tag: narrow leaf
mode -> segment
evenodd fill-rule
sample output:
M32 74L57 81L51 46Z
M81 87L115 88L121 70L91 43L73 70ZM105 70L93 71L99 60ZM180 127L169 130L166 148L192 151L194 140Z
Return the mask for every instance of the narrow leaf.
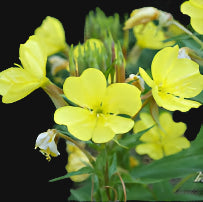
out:
M93 168L91 167L84 167L80 169L80 170L68 173L66 175L55 178L49 181L49 182L53 182L61 180L68 178L72 176L84 174L92 174L93 172Z

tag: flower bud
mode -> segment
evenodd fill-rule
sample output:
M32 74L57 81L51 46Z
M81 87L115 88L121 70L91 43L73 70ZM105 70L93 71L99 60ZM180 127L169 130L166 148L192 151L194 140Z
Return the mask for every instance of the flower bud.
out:
M139 76L134 74L130 74L128 78L126 80L127 83L130 83L135 86L140 90L142 91L140 92L143 92L145 88L144 85L145 84L143 79L141 79L143 78Z
M86 164L90 164L89 160L88 159L84 153L76 146L68 142L67 145L67 151L69 155L68 156L68 163L65 168L66 168L67 172L72 172L77 171L86 166ZM86 180L89 176L89 174L80 174L82 175L78 175L72 176L70 177L72 181L76 182L80 182ZM84 147L83 143L81 146Z
M153 7L144 7L142 8L133 10L131 14L129 19L125 22L124 30L130 29L137 25L141 24L145 24L151 21L158 19L159 15L160 15L160 11L157 9Z

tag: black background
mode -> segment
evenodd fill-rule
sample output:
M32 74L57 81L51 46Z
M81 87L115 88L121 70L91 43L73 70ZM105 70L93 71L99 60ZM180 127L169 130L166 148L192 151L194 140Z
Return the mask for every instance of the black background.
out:
M67 157L65 151L65 145L63 141L59 141L59 150L61 154L58 158L53 158L51 162L47 162L40 152L34 149L36 137L41 133L52 127L54 123L53 116L55 109L48 97L40 88L27 97L13 104L4 104L0 103L0 126L1 144L0 148L1 162L1 185L2 200L7 201L29 201L34 200L38 202L45 201L66 201L71 183L67 180L53 183L49 183L48 180L65 174L65 168ZM25 42L28 38L41 23L44 18L49 15L58 18L62 23L66 32L66 40L68 44L76 44L83 41L83 30L85 18L89 11L99 7L109 16L117 12L122 15L125 13L130 13L133 9L145 6L153 6L165 11L171 12L173 16L185 25L189 23L189 17L181 14L179 7L183 0L176 1L172 0L154 0L108 1L104 0L86 1L57 1L30 1L16 2L8 1L1 6L0 11L0 67L0 71L13 66L13 63L19 63L19 45ZM177 113L177 120L181 119L181 114ZM184 118L191 124L191 118ZM194 126L198 129L200 122ZM196 116L200 112L194 112Z

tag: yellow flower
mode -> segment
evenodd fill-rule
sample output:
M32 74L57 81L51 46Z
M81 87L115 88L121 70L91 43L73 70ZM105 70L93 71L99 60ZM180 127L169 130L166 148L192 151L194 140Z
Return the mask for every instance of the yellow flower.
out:
M167 39L167 37L165 36L163 31L156 26L153 22L149 22L149 23L143 25L143 24L135 26L133 29L137 42L136 42L139 47L143 48L156 49L160 49L164 47L173 45L175 43L173 42L168 42L164 43L163 41Z
M137 121L134 126L134 132L136 133L144 130L148 128L153 127L152 128L142 135L140 139L143 143L137 146L136 148L136 152L142 155L143 154L148 154L151 158L156 160L161 158L165 156L171 155L181 151L183 149L190 147L190 143L186 138L182 136L184 133L186 129L186 125L185 124L181 122L177 123L173 121L171 114L167 112L163 112L159 117L160 124L162 128L159 128L155 123L153 119L150 114L144 113L140 113L140 116L141 120Z
M67 172L73 172L77 171L86 166L86 164L90 164L89 160L83 152L77 147L75 145L67 144L68 160L68 162L65 168L66 168ZM70 177L72 181L76 182L80 182L86 180L89 176L89 174L80 174L82 175L78 175L72 176Z
M149 76L141 67L139 70L141 76L144 80L152 89L152 94L156 102L159 106L171 111L179 110L184 112L189 110L191 108L196 108L200 106L198 102L186 99L184 98L189 98L194 97L202 92L203 86L203 77L199 71L199 65L193 61L187 58L178 58L179 49L177 45L174 47L167 47L158 52L153 59L151 69L153 81Z
M55 113L54 118L56 123L66 125L70 133L80 140L86 141L92 139L96 143L102 143L107 142L114 138L115 134L122 134L127 132L132 129L134 122L132 119L119 116L121 114L132 116L136 114L141 107L140 91L134 86L129 84L123 83L116 83L106 87L106 80L104 74L100 71L93 68L89 68L84 71L80 77L70 77L66 79L63 89L65 94L67 98L79 107L68 106L57 109Z
M199 33L199 34L203 34L203 1L201 0L191 0L184 2L181 6L181 12L190 16L191 18L191 24L195 31Z
M23 67L19 65L16 67L12 67L1 72L0 75L0 93L3 97L1 102L7 103L11 103L19 100L25 97L33 91L40 87L42 87L49 81L46 77L46 66L47 56L46 52L36 36L31 36L25 44L21 44L19 52L21 62Z
M55 130L50 130L50 129L46 132L44 132L40 134L39 135L36 140L35 149L38 147L40 148L40 152L44 155L45 155L47 160L50 161L51 159L50 155L54 157L59 156L57 155L61 155L60 154L57 149L57 147L55 141L56 134Z
M67 45L65 39L65 32L63 28L63 26L59 20L53 17L47 16L43 21L41 26L36 29L35 31L35 35L39 37L41 41L41 43L43 43L45 48L46 48L48 56L49 55L51 55L65 49Z

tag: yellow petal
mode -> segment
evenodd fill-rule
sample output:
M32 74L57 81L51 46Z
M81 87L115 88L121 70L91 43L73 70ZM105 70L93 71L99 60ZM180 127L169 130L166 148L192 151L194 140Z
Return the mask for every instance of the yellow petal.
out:
M185 1L181 6L181 12L184 14L186 14L192 17L196 17L196 18L200 17L199 18L203 16L202 9L203 9L203 5L201 0L197 1L198 0L192 0L188 1Z
M102 72L98 70L93 68L89 68L84 71L80 77L70 77L66 79L63 89L66 96L69 100L82 107L85 107L93 109L99 107L100 105L106 89L106 81L105 77Z
M203 22L202 24L203 20L203 17L199 18L192 18L191 20L191 24L194 30L200 34L203 35ZM203 8L202 11L203 13Z
M170 67L170 71L167 72L167 76L164 81L163 86L167 92L181 97L188 98L193 97L199 94L203 89L203 76L200 74L199 69L199 65L195 62L189 59L185 58L177 59L179 58L175 59L174 60L173 66Z
M68 130L72 135L81 140L86 141L90 140L92 137L94 129L96 125L96 116L92 114L89 110L78 107L66 106L64 107L62 107L56 110L54 115L54 119L57 124L66 125L68 129Z
M147 129L153 126L155 123L151 115L147 113L142 112L141 114L140 112L140 118L141 120L135 122L134 129L134 133L137 133ZM155 142L159 141L160 137L159 132L159 130L157 126L155 126L149 130L142 135L140 139L141 141L146 142Z
M181 136L183 135L187 127L185 126L187 125L181 122L174 122L171 114L167 112L163 112L163 114L162 112L159 118L160 124L166 133L166 134L168 138L170 134L170 138L173 139L176 137Z
M156 102L159 106L164 108L170 111L181 110L179 111L185 112L192 108L198 108L201 104L195 101L189 100L182 98L177 97L171 94L160 92L159 93L157 87L155 87L152 89L152 93L154 98Z
M35 36L31 36L27 41L25 44L21 44L20 47L19 53L20 55L20 59L24 69L37 78L41 78L46 76L46 68L47 56L46 52L43 47L41 43L40 45L39 39Z
M102 107L105 112L116 114L124 114L132 116L136 114L138 112L142 105L140 96L141 92L139 89L132 85L124 83L116 83L107 87L105 96L102 103Z
M142 112L141 114L140 112L140 118L141 120L135 122L134 129L134 133L137 133L147 129L148 128L152 127L155 123L151 115L147 113Z
M106 117L100 116L97 119L96 126L93 132L92 139L95 143L105 143L113 139L115 135L115 133L112 129L108 124L108 123L105 118Z
M39 37L42 43L43 43L48 55L51 55L65 49L66 45L65 38L65 32L63 28L63 26L59 20L53 17L47 16L46 19L43 20L42 25L35 30L35 35Z
M139 72L141 76L147 84L147 85L151 87L155 84L154 83L153 81L145 71L144 69L140 67L139 70Z
M12 103L21 99L25 97L33 91L41 86L44 81L45 80L38 80L25 70L21 68L10 68L0 73L0 94L4 96L3 97L2 101L5 103Z
M164 43L163 41L167 39L167 38L164 34L164 32L160 29L152 22L147 22L149 23L135 26L133 30L137 41L136 44L142 48L156 49L160 49L164 47L173 45L175 43L171 41Z
M164 146L163 145L165 155L171 155L179 152L183 149L189 148L190 146L190 142L184 137L177 137L179 138L174 138L170 140L166 139L166 140L165 144L163 144Z
M178 57L178 53L179 49L178 46L174 46L176 47L167 47L161 50L155 55L153 60L152 63L151 68L152 76L154 81L157 85L164 82L168 75L168 71L169 73L173 67L174 63Z
M126 118L119 116L111 115L107 115L109 116L105 116L106 122L107 123L104 125L108 125L114 132L114 133L118 134L122 134L127 132L133 128L134 122L132 119Z
M184 2L181 6L181 12L190 16L191 18L191 24L195 31L196 31L201 34L203 34L203 22L202 24L203 18L203 4L201 0L191 0Z
M149 143L145 143L147 144L141 144L136 147L136 152L139 154L144 155L142 154L147 154L153 159L157 160L163 157L163 153L161 145L157 144Z

